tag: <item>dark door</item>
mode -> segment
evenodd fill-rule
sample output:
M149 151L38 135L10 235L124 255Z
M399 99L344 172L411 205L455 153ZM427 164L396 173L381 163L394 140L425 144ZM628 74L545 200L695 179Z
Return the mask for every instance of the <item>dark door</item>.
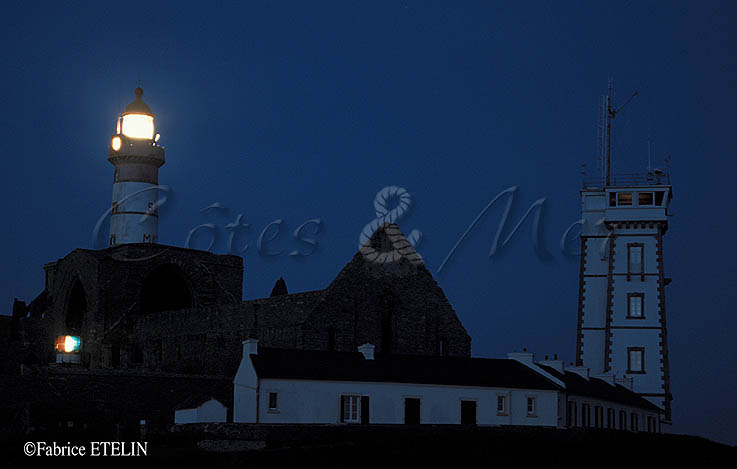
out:
M405 398L405 424L420 424L420 398Z
M360 410L361 418L361 424L369 424L370 422L369 396L361 396L361 406Z
M466 425L476 425L476 401L461 401L461 424Z

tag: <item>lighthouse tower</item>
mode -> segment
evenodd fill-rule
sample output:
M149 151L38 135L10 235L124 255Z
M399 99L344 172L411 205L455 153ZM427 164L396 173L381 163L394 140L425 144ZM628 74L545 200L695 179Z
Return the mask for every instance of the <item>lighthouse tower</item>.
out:
M165 163L164 148L156 144L160 136L154 133L154 115L149 107L142 100L143 90L139 86L134 91L136 99L126 107L124 111L118 118L116 133L111 140L108 159L114 167L114 173L109 246L131 243L156 243L158 235L158 169Z
M666 287L671 281L665 276L663 238L667 231L672 189L667 171L655 169L644 174L610 175L610 143L611 122L617 112L605 95L603 106L603 159L606 163L602 178L585 180L581 191L582 209L581 257L576 351L576 365L589 368L592 375L610 373L631 378L634 391L664 409L664 426L671 423L671 393L666 321Z

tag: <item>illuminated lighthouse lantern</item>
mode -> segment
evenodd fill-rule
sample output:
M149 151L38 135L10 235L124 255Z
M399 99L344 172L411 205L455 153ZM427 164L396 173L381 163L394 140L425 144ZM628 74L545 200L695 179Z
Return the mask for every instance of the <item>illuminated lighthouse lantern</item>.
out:
M134 92L137 99L128 105L118 119L116 134L111 137L108 160L114 165L114 173L109 246L132 243L156 243L158 235L158 169L165 163L164 148L157 144L160 135L154 133L154 115L148 105L142 101L143 90L138 86Z

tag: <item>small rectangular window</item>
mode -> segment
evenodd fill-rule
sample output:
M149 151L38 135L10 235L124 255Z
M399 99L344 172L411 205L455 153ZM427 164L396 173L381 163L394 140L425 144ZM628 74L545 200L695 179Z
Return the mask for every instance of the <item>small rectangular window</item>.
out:
M628 361L628 368L627 373L644 373L644 347L630 347L627 349Z
M535 415L536 409L536 398L534 397L528 397L527 400L527 415L530 416Z
M497 397L497 413L500 414L506 414L506 396L500 395L498 396Z
M609 206L612 207L616 207L617 203L617 196L616 192L610 192L609 195Z
M628 243L628 274L643 274L643 263L644 245L641 243Z
M352 395L346 395L342 396L343 406L343 422L358 423L360 420L359 410L360 402L360 396Z
M624 410L620 410L619 415L619 429L622 430L627 430L627 424L626 413Z
M276 392L270 392L269 395L269 401L268 406L269 410L273 411L278 409L278 393Z
M615 413L614 409L608 407L607 412L607 428L610 429L614 429L615 427Z
M644 299L644 293L628 293L628 310L627 319L643 319L644 317L643 307Z
M635 412L631 413L631 422L630 429L633 431L639 431L639 427L638 416Z
M641 206L652 206L653 204L654 199L653 194L652 192L639 192L638 195L638 205Z
M618 192L617 195L617 205L620 206L631 206L632 204L633 197L631 192Z

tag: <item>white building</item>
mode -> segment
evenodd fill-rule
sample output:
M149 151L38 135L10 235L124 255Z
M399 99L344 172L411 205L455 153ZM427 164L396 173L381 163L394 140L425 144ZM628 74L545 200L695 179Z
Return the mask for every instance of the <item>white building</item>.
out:
M189 401L180 405L179 409L175 410L175 424L199 423L210 422L227 422L227 408L221 402L214 398L198 399Z
M663 409L664 424L669 425L671 420L671 401L666 319L665 287L670 281L664 274L663 251L663 237L668 227L668 205L671 199L671 186L659 182L667 177L655 172L645 177L615 180L608 185L589 186L582 190L582 243L576 359L577 365L588 367L594 374L609 373L626 376L632 379L634 391Z
M243 341L243 358L234 380L234 422L255 423L328 424L351 423L376 424L448 424L505 425L558 427L593 426L636 430L659 431L658 421L661 410L615 381L614 376L593 377L583 368L565 369L561 361L546 361L535 363L533 353L511 353L507 359L497 359L433 356L398 356L374 357L374 346L366 343L356 352L333 352L259 348L256 338ZM623 414L625 426L619 424Z

